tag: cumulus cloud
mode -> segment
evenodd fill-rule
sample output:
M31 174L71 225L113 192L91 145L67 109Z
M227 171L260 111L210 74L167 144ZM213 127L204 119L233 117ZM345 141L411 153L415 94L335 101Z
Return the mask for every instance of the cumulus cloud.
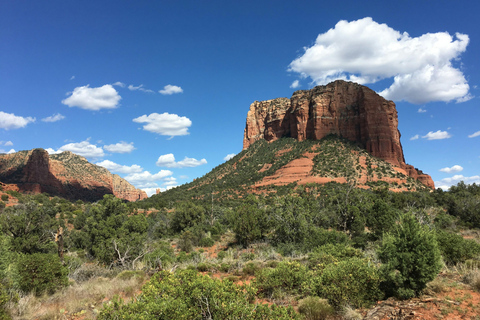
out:
M439 171L447 173L457 173L462 171L463 169L464 168L459 165L455 165L451 167L446 167L439 170Z
M31 123L36 121L36 118L32 117L28 117L16 116L15 114L11 113L6 113L2 111L0 111L0 129L10 130L11 129L17 129L22 128Z
M123 83L118 81L118 82L113 83L112 85L114 86L118 86L124 88L126 85Z
M237 155L234 153L230 153L232 154L228 154L222 159L225 161L227 161L231 159Z
M103 148L108 151L114 153L131 153L134 149L135 151L134 143L132 142L130 143L122 141L121 142L114 144L108 145L104 145L104 147Z
M103 160L105 161L98 162L95 164L105 168L110 171L115 172L127 174L135 173L139 173L143 171L143 168L140 166L135 164L131 166L120 165L109 160Z
M415 135L414 136L409 139L411 140L416 140L420 138L421 137L417 134Z
M75 143L70 143L63 146L56 150L49 148L46 149L49 154L57 154L66 151L71 151L71 152L86 158L100 158L104 156L104 152L102 148L90 143L88 138L87 140L81 142Z
M427 110L420 107L417 112L420 113L426 113L427 111Z
M480 131L478 131L468 136L470 138L472 138L480 136Z
M294 89L299 87L300 85L299 80L295 80L295 82L294 80L290 86L290 88L293 88Z
M178 86L172 85L169 84L164 87L164 89L158 91L163 95L169 95L181 93L183 92L183 90L182 88Z
M145 89L143 86L143 84L141 84L138 86L129 85L128 88L129 90L134 91L138 90L144 92L150 93L154 93L154 91L149 89Z
M466 177L462 175L455 175L452 177L442 179L439 181L435 181L435 186L442 189L447 190L450 186L458 184L460 181L464 181L467 184L474 184L472 183L480 184L480 175L470 176L471 177Z
M157 182L163 181L174 173L169 170L161 170L157 173L152 175L149 171L145 171L138 173L133 173L126 176L125 179L134 185L139 188L150 188L158 186Z
M176 162L175 159L174 155L170 153L171 154L162 155L159 157L156 163L157 166L173 168L195 167L202 165L207 163L206 159L204 159L198 160L194 158L190 158L186 157L181 161Z
M451 136L447 131L443 131L439 130L435 132L430 131L424 136L421 137L428 140L438 140L450 138Z
M117 107L121 97L112 85L106 84L101 87L91 88L90 89L89 85L84 86L75 88L73 92L69 93L71 95L62 101L62 103L70 107L78 107L82 109L97 111L103 109L113 109Z
M469 93L469 86L462 72L454 66L452 62L458 63L461 53L465 52L470 39L467 34L456 33L454 37L447 32L428 33L413 38L406 32L401 33L385 24L380 24L374 21L369 17L350 22L341 20L331 29L324 33L318 35L314 45L305 49L304 54L292 61L289 66L289 71L299 73L302 78L310 77L315 84L325 84L337 79L342 79L357 82L363 84L374 83L381 80L388 79L393 79L392 85L379 93L386 98L393 100L403 100L413 103L420 104L432 101L453 101L462 102L473 98Z
M46 122L54 122L59 121L65 119L65 116L61 115L60 113L56 113L51 116L41 119L41 121Z
M7 146L12 146L13 144L13 142L11 141L0 141L0 145Z
M163 113L164 114L153 113L149 115L144 115L137 118L133 119L134 122L141 123L146 123L143 127L144 130L148 131L162 135L170 136L171 137L176 136L187 135L189 134L188 129L192 124L191 120L186 117L181 117L175 114Z

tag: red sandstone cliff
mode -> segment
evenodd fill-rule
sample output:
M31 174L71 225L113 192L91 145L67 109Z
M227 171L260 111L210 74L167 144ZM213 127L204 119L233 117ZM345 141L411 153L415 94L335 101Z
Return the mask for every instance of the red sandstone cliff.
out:
M310 90L302 90L294 92L291 98L282 98L252 103L248 112L244 137L243 148L247 148L256 141L262 139L273 141L282 137L293 137L300 141L307 139L319 140L331 133L355 142L374 156L385 160L402 169L410 176L434 189L434 183L430 176L405 163L400 137L396 107L394 103L385 99L369 88L352 82L338 80L325 86L318 86Z
M117 175L111 174L107 169L90 163L84 158L67 151L56 155L50 155L44 149L35 149L28 151L22 151L12 154L0 155L0 182L16 185L20 192L37 193L45 192L55 196L60 196L72 200L78 200L93 201L101 199L106 194L112 194L119 198L131 201L141 200L147 198L146 192L136 188Z

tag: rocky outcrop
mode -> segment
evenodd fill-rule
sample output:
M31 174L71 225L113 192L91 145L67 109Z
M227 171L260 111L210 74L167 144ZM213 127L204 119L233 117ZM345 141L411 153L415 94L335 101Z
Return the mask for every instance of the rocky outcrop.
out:
M410 176L433 188L434 184L430 176L405 163L400 137L396 107L394 103L385 99L369 88L352 82L338 80L325 86L318 86L310 90L302 90L294 92L291 98L280 98L264 101L256 101L251 104L248 114L244 134L243 149L247 148L256 141L262 139L273 141L282 137L292 137L300 141L308 139L319 140L330 134L334 134L355 142L374 156L387 161L393 165L403 169Z
M84 158L68 151L54 155L50 155L44 149L35 149L28 151L22 151L12 154L0 155L0 179L3 183L17 185L19 192L34 193L40 193L45 192L53 196L58 196L73 200L95 201L101 199L106 194L112 194L119 198L131 201L141 200L147 198L146 193L134 187L125 180L102 167L90 163Z

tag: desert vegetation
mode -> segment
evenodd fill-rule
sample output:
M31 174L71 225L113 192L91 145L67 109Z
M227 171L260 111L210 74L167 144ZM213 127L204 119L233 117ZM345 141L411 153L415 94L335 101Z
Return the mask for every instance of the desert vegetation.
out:
M274 158L279 149L286 150L283 155L295 159L313 146L313 142L296 145L288 138L276 145L267 144L264 152L251 147L214 171L190 184L136 203L127 203L110 195L95 203L72 202L45 194L33 195L7 194L17 200L17 205L0 208L0 319L343 319L359 319L381 300L392 299L399 301L434 294L444 294L454 285L471 290L472 294L480 290L480 249L478 229L480 225L480 186L460 183L447 191L437 190L431 191L412 183L416 191L394 192L384 185L359 189L351 182L300 186L294 185L271 187L271 192L247 193L248 182L261 178L260 168L270 161L272 172L288 161ZM371 170L385 175L394 174L386 165L376 161ZM325 152L346 152L344 148L329 147L339 142L331 139ZM342 171L341 163L329 165L325 172ZM355 175L357 164L352 160L348 175ZM248 153L257 153L260 158L246 161ZM445 305L443 313L461 312ZM445 297L443 301L453 301L454 297ZM234 180L224 180L230 173Z

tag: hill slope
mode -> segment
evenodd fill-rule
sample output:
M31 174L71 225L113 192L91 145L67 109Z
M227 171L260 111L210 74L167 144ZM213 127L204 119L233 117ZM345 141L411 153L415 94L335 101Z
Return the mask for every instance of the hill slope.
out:
M119 198L130 201L134 201L147 198L145 192L134 187L129 183L117 175L110 173L107 169L90 163L84 158L68 151L53 155L42 149L35 149L27 151L22 151L12 154L0 155L0 181L6 184L11 184L13 188L21 192L32 193L40 193L45 192L51 195L63 197L72 200L96 201L102 198L104 194L113 194Z
M385 187L393 191L411 191L429 189L424 183L411 177L405 169L373 156L354 143L330 134L321 140L312 140L298 141L293 138L281 138L271 142L259 140L227 162L215 168L203 177L197 179L190 183L175 188L158 195L154 195L153 198L165 198L185 199L198 198L209 199L213 193L216 198L235 197L250 193L263 193L282 192L286 189L294 188L298 185L323 184L332 182L353 184L357 187L366 188Z

